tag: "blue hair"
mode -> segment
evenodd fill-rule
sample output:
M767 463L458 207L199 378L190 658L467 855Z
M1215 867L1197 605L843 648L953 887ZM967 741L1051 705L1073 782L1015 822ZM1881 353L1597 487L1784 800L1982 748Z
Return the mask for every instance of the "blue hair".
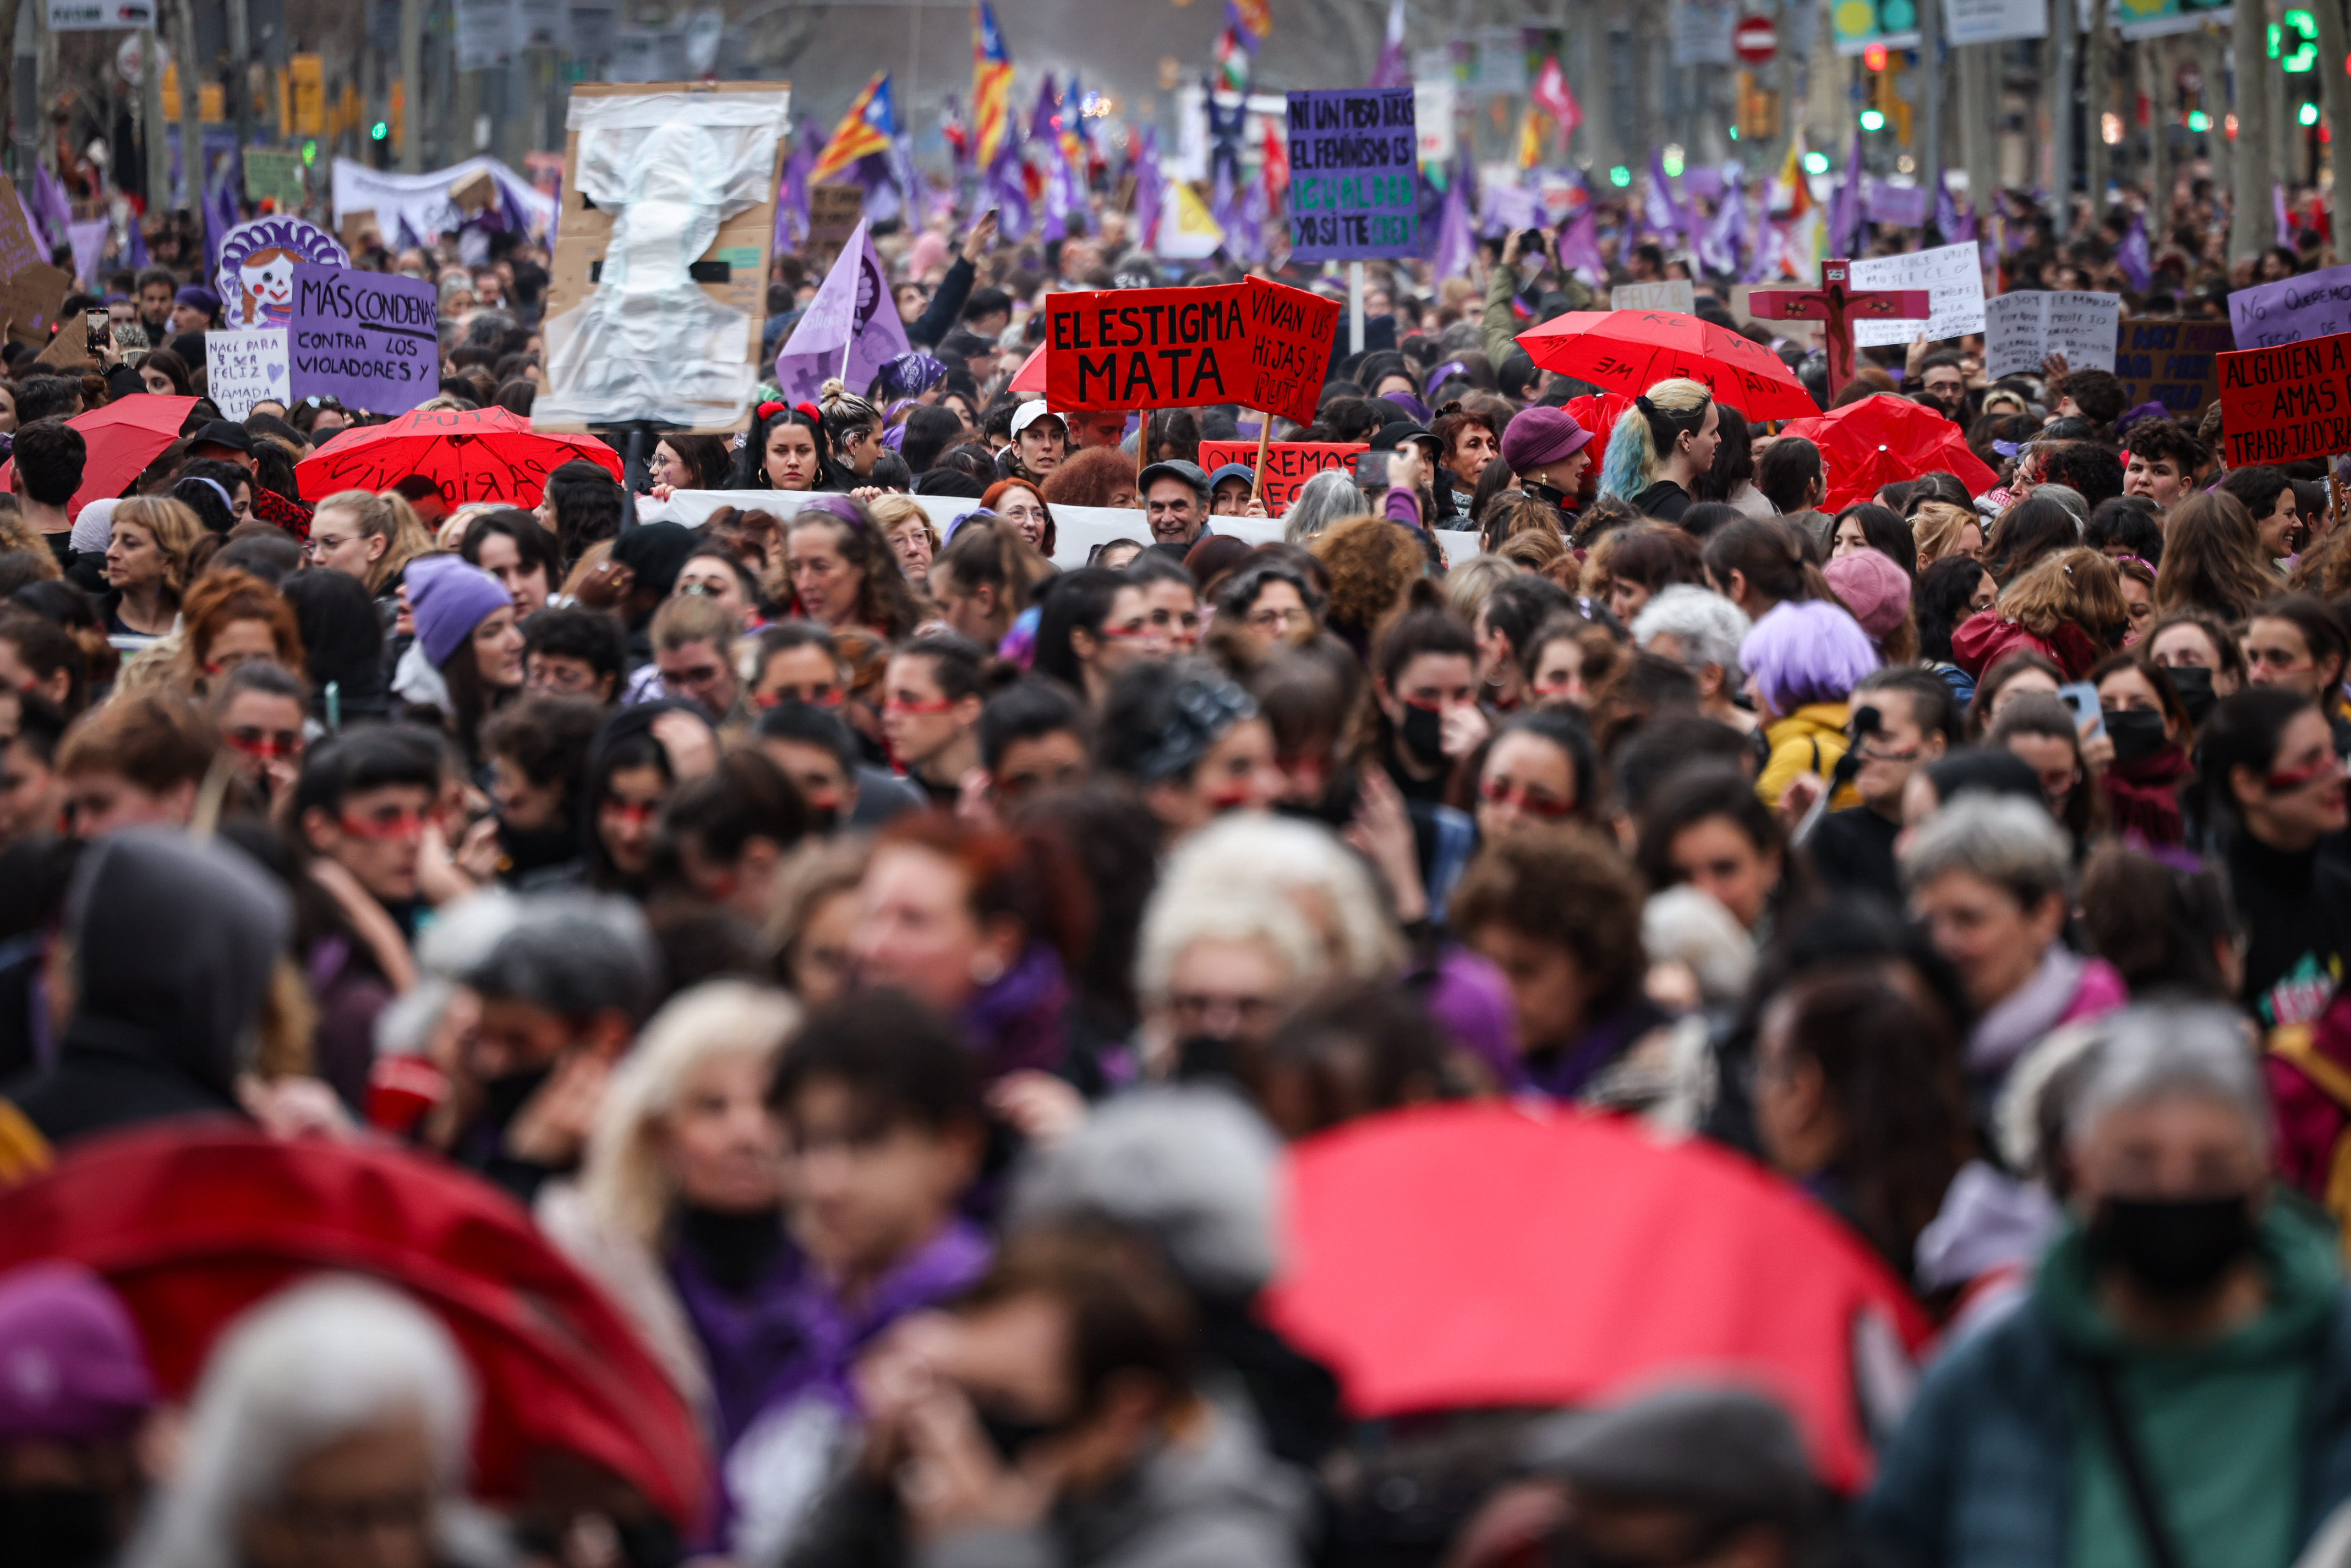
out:
M1614 422L1603 461L1597 493L1628 501L1648 487L1643 474L1653 465L1653 446L1646 418L1637 407L1625 410Z

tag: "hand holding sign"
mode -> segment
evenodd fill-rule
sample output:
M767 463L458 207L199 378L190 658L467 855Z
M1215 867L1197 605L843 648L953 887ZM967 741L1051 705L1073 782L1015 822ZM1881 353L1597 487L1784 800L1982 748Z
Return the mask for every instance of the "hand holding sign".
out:
M1313 419L1340 313L1336 302L1252 278L1246 283L1191 288L1114 290L1053 295L1048 303L1047 400L1053 410L1116 411L1229 403L1272 410L1302 424Z
M330 394L350 408L387 414L413 409L434 395L440 381L440 348L437 332L437 291L431 283L394 275L302 263L294 268L294 299L291 313L291 393L295 398Z

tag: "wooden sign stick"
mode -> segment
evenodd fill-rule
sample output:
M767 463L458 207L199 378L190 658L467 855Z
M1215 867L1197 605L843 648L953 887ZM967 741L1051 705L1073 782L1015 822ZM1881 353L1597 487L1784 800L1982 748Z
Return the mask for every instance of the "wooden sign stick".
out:
M1264 469L1267 457L1271 416L1268 410L1259 410L1260 431L1253 469L1250 501L1259 500Z

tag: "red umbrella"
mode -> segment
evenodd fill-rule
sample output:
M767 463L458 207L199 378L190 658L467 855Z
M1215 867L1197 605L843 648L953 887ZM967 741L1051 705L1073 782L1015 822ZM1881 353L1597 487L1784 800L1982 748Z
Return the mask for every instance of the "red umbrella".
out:
M1832 512L1855 501L1866 501L1886 484L1938 470L1954 473L1973 495L1994 488L1999 477L1969 449L1959 427L1932 409L1897 396L1881 392L1821 415L1794 421L1783 428L1781 436L1800 436L1813 442L1823 454L1827 482L1826 508Z
M1683 376L1701 381L1750 420L1801 418L1817 413L1818 406L1775 353L1736 333L1684 312L1629 311L1569 312L1519 335L1517 340L1537 365L1631 397L1642 394L1659 380Z
M68 506L73 515L90 501L117 497L180 435L181 429L198 399L142 393L122 398L73 418L67 422L82 434L87 450L82 480ZM0 488L4 488L14 472L12 461L0 466Z
M540 1236L527 1212L504 1193L453 1167L383 1146L277 1140L221 1122L150 1126L73 1147L50 1172L0 1194L0 1271L50 1258L78 1261L107 1278L138 1321L157 1380L169 1398L186 1398L218 1334L254 1303L319 1270L360 1271L394 1282L440 1315L465 1352L483 1392L472 1450L477 1490L496 1501L525 1496L534 1455L555 1450L580 1457L631 1483L674 1521L690 1529L705 1501L704 1449L695 1419L617 1309Z
M486 500L530 509L539 504L547 474L564 462L583 458L600 464L617 480L623 474L621 458L609 445L591 436L538 432L526 420L500 407L478 410L416 410L381 425L347 430L295 468L303 499L313 502L350 488L380 491L414 474L433 479L450 507Z
M1823 1480L1847 1490L1865 1482L1872 1462L1859 1420L1853 1371L1856 1325L1870 1315L1913 1349L1927 1338L1927 1321L1897 1281L1821 1206L1750 1163L1704 1142L1660 1143L1635 1124L1562 1109L1485 1101L1391 1114L1354 1123L1295 1147L1288 1168L1286 1272L1267 1297L1267 1320L1337 1374L1350 1412L1369 1418L1467 1407L1593 1404L1682 1375L1736 1378L1771 1391L1796 1415Z
M1044 397L1047 388L1046 346L1040 343L1024 360L1008 385L1009 391L1031 393L1037 397Z
M1570 399L1563 407L1593 437L1588 447L1595 471L1604 457L1615 423L1625 410L1633 406L1632 398L1620 393L1604 392L1587 394Z

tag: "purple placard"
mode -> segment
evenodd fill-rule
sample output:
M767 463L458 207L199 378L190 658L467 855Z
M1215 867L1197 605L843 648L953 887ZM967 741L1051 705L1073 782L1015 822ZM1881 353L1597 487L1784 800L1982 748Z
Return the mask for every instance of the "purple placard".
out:
M1865 207L1869 221L1886 226L1903 228L1917 228L1925 226L1930 212L1931 192L1924 186L1896 186L1871 177L1865 187Z
M1288 148L1290 163L1290 217L1292 258L1301 261L1405 256L1418 254L1418 153L1413 88L1293 91L1288 95Z
M351 258L334 235L299 218L273 215L252 220L230 229L221 241L215 286L223 303L223 320L230 327L286 327L291 314L293 268L306 263L344 267Z
M2351 265L2316 271L2231 293L2228 300L2234 341L2239 349L2272 347L2351 331Z
M290 389L293 397L334 396L347 408L392 414L411 410L437 392L442 354L437 335L437 289L430 283L396 275L303 263L294 268Z

